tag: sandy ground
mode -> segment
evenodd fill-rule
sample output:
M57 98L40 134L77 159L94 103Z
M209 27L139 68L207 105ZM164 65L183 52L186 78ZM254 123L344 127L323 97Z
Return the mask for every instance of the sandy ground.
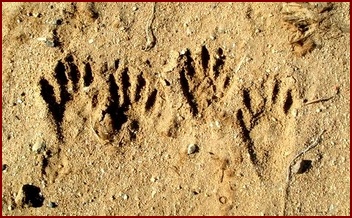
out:
M350 209L350 3L98 3L2 3L2 215L349 215Z

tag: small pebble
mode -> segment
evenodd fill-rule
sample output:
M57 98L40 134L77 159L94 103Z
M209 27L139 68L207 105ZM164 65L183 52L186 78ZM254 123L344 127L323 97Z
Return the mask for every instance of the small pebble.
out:
M180 55L185 55L188 50L186 49L184 49L180 51Z
M55 47L55 42L52 40L46 40L45 43L48 47Z
M332 203L329 207L329 211L333 211L335 207L334 206Z
M40 13L33 13L33 16L37 18L39 18L43 15Z
M49 202L48 207L50 208L54 208L58 206L55 202Z
M32 151L36 153L39 153L45 150L46 146L47 145L43 142L39 141L35 143L32 147Z
M89 92L90 88L88 87L83 87L83 91L85 92Z
M194 195L198 195L200 193L196 191L192 191L193 196Z
M215 40L216 39L216 35L215 34L211 34L210 37L211 40Z
M218 29L218 32L223 34L227 32L226 31L224 27L222 26L221 25Z
M292 173L296 174L300 173L302 166L302 160L298 160L293 166L292 169Z
M306 172L311 166L312 161L310 160L298 160L292 167L292 173L297 174L301 174Z
M138 9L138 7L137 6L133 6L132 10L135 11L139 10Z
M44 198L41 192L39 187L34 186L30 183L22 186L17 193L14 200L15 200L16 206L21 207L41 207L43 204Z
M191 144L188 146L187 153L188 155L198 152L199 149L197 145L195 144Z
M227 198L225 196L221 196L219 199L219 200L221 204L225 204L227 202Z
M94 39L89 39L88 43L91 44L94 42Z
M6 171L8 167L6 164L2 164L2 171Z
M151 196L152 194L152 198L154 198L157 193L157 191L153 190Z
M215 124L217 128L220 128L220 122L219 121L215 121Z
M8 211L12 211L14 208L14 206L12 204L8 206Z
M187 27L186 32L187 36L190 36L193 32L191 28Z
M343 163L347 160L346 159L345 157L341 157L341 163Z
M125 200L126 200L130 197L126 194L121 194L121 197Z

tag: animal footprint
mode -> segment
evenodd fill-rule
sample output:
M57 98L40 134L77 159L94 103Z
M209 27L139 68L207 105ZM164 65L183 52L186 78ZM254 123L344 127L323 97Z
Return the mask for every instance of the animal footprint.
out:
M179 56L178 61L179 79L182 92L190 108L190 110L193 116L200 114L213 103L217 101L226 90L231 79L222 71L225 63L225 56L221 48L218 48L214 56L211 56L206 46L202 46L200 53L195 55L195 60L193 59L189 50L187 50L184 54Z
M52 116L56 129L57 136L60 141L64 140L62 125L64 118L66 107L68 102L72 101L74 93L77 93L81 86L89 87L93 81L93 77L91 67L89 63L85 63L84 67L83 84L80 84L81 74L76 64L75 65L74 57L70 54L65 57L65 60L59 60L54 70L54 76L57 82L59 94L55 94L54 87L47 79L43 78L40 79L39 83L41 90L41 95L46 103L48 107L49 111Z
M87 94L81 90L89 89L93 81L93 76L91 67L89 62L84 63L84 68L83 77L74 59L74 55L68 54L63 60L59 60L55 68L53 77L56 83L52 83L49 81L53 78L49 76L46 78L41 78L39 82L41 96L46 103L53 122L55 126L57 138L61 143L64 142L64 137L63 124L69 116L65 113L75 110L75 106L80 100L87 103ZM61 154L61 146L55 145L45 152L47 154L42 156L42 175L44 180L47 181L54 182L58 175L62 175L68 172L70 168L64 167L60 169L58 166L66 166L67 162L64 155ZM55 95L55 90L59 91Z
M247 147L250 159L256 170L259 177L265 176L268 169L278 168L279 162L290 148L294 139L293 132L295 128L294 119L292 115L295 111L294 107L295 103L295 90L293 86L294 82L293 78L288 78L281 80L274 78L269 82L259 85L259 87L244 88L242 91L242 99L243 107L237 110L236 116L237 122L241 130L242 137ZM290 137L291 142L284 138ZM265 89L267 92L263 93Z
M93 128L96 134L104 141L114 141L119 132L125 129L128 131L131 140L136 139L136 134L140 129L139 119L141 115L146 115L153 110L158 96L158 89L152 86L146 78L143 72L140 73L136 76L131 78L129 68L125 67L121 71L116 63L114 69L103 69L102 72L106 76L106 80L109 88L108 93L109 91L108 97L101 111L97 116L93 118L94 121ZM128 128L123 128L125 126Z

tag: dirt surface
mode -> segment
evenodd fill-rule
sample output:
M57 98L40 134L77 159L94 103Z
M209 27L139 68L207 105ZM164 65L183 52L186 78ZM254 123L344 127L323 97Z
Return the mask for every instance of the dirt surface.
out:
M350 209L350 3L98 3L2 3L2 215L349 215Z

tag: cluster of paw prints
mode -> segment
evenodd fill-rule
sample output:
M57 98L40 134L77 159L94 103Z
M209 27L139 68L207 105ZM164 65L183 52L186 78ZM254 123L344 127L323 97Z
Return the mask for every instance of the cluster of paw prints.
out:
M117 76L114 72L118 71L119 65L119 60L116 60L112 69L108 69L106 65L103 66L100 72L105 80L104 83L106 84L108 95L104 95L99 96L99 90L95 89L93 93L84 95L85 92L89 92L91 86L94 82L94 77L90 63L88 61L84 63L84 72L82 74L74 59L73 55L69 54L63 60L59 60L54 70L54 77L60 93L55 94L53 84L47 79L43 77L40 79L39 84L41 91L41 96L46 103L56 129L57 138L62 142L64 139L64 132L62 128L62 124L65 118L65 112L68 106L71 101L75 102L75 98L83 98L86 103L90 102L93 109L99 110L99 115L94 117L92 125L95 133L104 141L111 141L115 135L119 132L124 124L128 122L131 138L135 137L135 133L139 130L139 124L137 120L128 119L127 113L132 109L131 105L142 104L146 112L152 110L156 101L158 94L158 90L154 87L147 87L148 81L144 76L142 71L132 82L131 80L129 70L127 67L121 70ZM99 100L103 101L103 105L98 103ZM102 97L105 99L97 99Z
M143 107L145 112L152 110L159 97L160 92L155 85L151 83L142 72L133 78L128 68L119 69L119 59L110 70L106 65L100 71L108 88L108 95L104 97L104 105L98 107L98 93L85 96L94 109L100 110L92 124L94 132L104 141L113 141L124 125L128 125L130 139L134 139L140 127L138 119L129 117L131 108L135 105ZM211 56L206 46L202 46L200 52L193 58L189 50L179 55L176 68L179 82L174 84L178 85L180 91L172 94L181 95L185 105L187 105L193 118L203 113L210 105L220 101L219 93L226 93L232 82L233 73L224 68L226 57L220 47ZM84 69L82 74L74 59L73 55L69 54L63 60L59 60L54 70L54 75L60 93L54 93L54 88L50 81L43 77L39 81L42 97L46 103L55 125L58 139L63 140L65 135L62 126L65 116L65 112L68 102L75 101L76 93L86 89L94 83L94 76L89 61L84 62ZM242 131L243 138L251 144L250 133L266 110L271 110L275 105L282 104L280 107L283 114L287 115L293 103L293 97L291 88L284 87L282 92L281 82L279 79L273 78L269 91L263 98L263 103L260 108L253 107L251 89L242 88L242 105L237 111L235 117ZM252 146L248 146L253 162L257 162ZM244 119L244 114L249 114L249 119ZM277 100L283 96L284 100Z

